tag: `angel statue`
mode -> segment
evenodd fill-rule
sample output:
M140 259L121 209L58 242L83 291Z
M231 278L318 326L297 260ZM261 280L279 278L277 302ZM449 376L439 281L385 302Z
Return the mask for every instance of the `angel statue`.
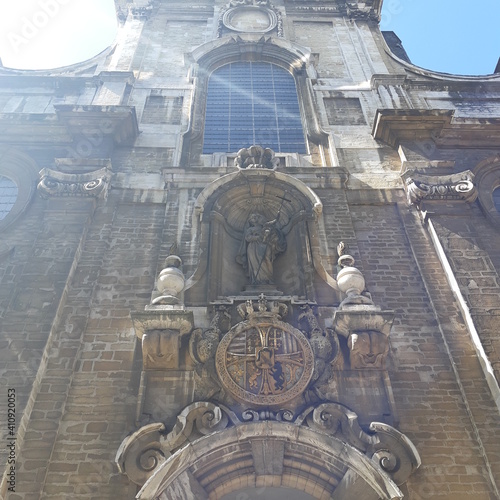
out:
M244 228L244 234L236 260L246 271L252 285L273 284L273 262L277 256L285 251L287 246L285 237L283 233L277 226L277 219L267 222L264 216L253 212L248 218Z

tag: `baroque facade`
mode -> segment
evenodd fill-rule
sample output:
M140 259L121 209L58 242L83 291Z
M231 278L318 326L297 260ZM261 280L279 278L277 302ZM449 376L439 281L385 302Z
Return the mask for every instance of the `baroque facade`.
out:
M54 71L0 70L0 337L3 482L0 495L10 499L155 499L166 500L335 499L499 499L500 479L500 75L470 77L441 74L413 66L401 49L392 51L395 35L379 32L381 0L154 0L150 2L115 0L120 27L115 45L89 61Z

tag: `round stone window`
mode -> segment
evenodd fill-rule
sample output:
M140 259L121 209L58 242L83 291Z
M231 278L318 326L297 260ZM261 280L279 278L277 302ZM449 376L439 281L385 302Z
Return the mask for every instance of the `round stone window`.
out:
M270 31L276 27L277 23L277 16L273 11L255 6L244 6L229 9L223 16L223 24L229 29L236 32L259 33L265 33Z
M11 211L15 204L18 197L18 188L15 182L9 178L4 176L0 175L0 221L4 219Z
M493 200L494 205L498 213L499 212L500 214L500 187L497 187L493 192L492 194Z

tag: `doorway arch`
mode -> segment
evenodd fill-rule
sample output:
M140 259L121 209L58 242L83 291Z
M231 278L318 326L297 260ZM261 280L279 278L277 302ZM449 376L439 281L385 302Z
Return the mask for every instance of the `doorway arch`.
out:
M143 486L136 499L183 500L195 498L199 500L229 500L233 492L243 492L249 488L288 488L308 495L314 499L329 499L362 498L366 500L392 500L402 498L402 493L388 473L381 466L377 452L371 458L343 440L308 427L300 427L291 423L272 421L258 421L224 429L198 439L188 444L166 459Z

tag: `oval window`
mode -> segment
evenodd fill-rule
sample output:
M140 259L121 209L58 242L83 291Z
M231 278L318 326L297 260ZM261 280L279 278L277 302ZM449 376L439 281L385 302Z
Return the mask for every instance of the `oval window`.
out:
M500 187L497 187L493 192L492 197L493 195L493 199L494 205L497 211L500 213Z
M3 220L9 213L13 207L17 199L18 195L18 188L15 182L10 179L10 178L0 175L0 220Z

